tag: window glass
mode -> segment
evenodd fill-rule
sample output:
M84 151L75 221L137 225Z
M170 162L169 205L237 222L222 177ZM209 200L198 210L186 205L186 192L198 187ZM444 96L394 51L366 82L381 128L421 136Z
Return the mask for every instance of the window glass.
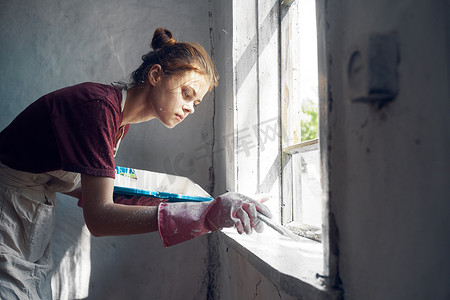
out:
M284 178L282 219L287 227L300 235L320 240L322 223L322 208L320 164L318 136L318 76L317 43L315 0L296 0L288 7L282 24L281 34L282 60L283 64L282 73L284 88L288 91L282 94L282 114L284 165L283 174Z

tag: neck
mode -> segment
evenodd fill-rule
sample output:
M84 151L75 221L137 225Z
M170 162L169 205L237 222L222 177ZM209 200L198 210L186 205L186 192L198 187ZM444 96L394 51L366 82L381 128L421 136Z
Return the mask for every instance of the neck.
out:
M156 116L151 105L149 105L149 96L150 87L148 84L144 86L134 86L127 90L127 95L125 105L123 112L123 117L121 125L141 123L142 122L148 121L156 117Z

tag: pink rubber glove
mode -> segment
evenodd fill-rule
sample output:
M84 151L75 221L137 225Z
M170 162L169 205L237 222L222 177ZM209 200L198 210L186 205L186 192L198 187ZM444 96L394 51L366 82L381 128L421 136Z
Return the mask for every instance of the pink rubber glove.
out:
M257 232L262 232L264 226L257 216L257 211L271 218L271 212L265 205L253 199L238 193L226 193L209 202L198 202L160 203L158 213L158 225L161 238L165 247L171 246L191 239L210 232L218 230L224 227L235 227L240 234L244 233L251 234L253 229Z

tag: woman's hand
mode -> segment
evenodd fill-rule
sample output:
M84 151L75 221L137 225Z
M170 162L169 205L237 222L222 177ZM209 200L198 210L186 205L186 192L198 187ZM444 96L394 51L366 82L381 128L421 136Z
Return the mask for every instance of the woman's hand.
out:
M239 234L245 233L250 234L254 228L254 230L259 233L263 231L264 226L260 219L258 219L257 212L258 212L270 218L272 217L270 210L261 202L265 201L258 201L239 193L229 192L216 198L211 205L207 214L206 219L211 227L211 231L219 229L223 227L236 227Z
M271 213L267 207L261 203L244 195L236 193L226 193L209 202L194 202L164 203L160 204L158 212L158 221L159 231L164 244L167 247L180 243L210 232L218 230L224 227L235 227L239 233L245 232L249 235L253 229L258 232L263 231L263 224L257 217L258 212L271 218Z

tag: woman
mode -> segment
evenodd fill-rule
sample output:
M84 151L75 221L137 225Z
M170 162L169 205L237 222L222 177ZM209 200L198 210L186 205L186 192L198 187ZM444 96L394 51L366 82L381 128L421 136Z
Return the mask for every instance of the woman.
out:
M158 231L165 246L170 246L223 227L236 227L239 233L263 230L257 216L257 211L270 216L270 211L261 203L240 194L228 193L206 203L162 203L156 206L144 206L140 200L133 205L125 205L113 199L114 175L114 158L121 140L131 124L157 119L170 128L180 124L199 105L207 92L217 85L217 76L211 59L201 45L176 42L169 30L158 28L154 34L151 45L154 50L143 56L142 65L132 73L131 88L121 90L116 86L93 83L85 83L62 89L42 97L28 107L6 128L0 133L0 299L51 299L49 242L53 228L56 201L55 192L62 192L80 199L86 224L93 236L137 234Z

